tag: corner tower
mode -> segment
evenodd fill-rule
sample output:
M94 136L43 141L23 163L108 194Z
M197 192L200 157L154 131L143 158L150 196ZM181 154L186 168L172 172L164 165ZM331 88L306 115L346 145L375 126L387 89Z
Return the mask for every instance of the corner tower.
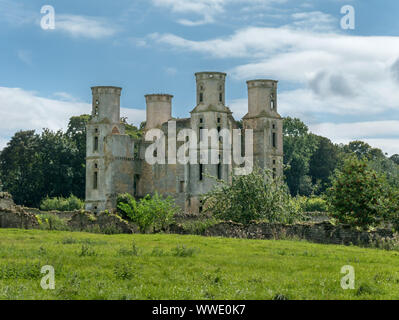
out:
M274 80L262 79L247 81L248 91L248 113L244 116L243 121L244 129L254 129L254 164L262 168L267 168L273 171L273 175L282 175L283 171L283 120L278 112L277 94L278 82Z
M133 184L130 180L130 176L133 172L133 165L134 145L129 136L125 134L125 128L120 119L120 97L122 89L118 87L101 87L92 87L92 116L86 127L87 135L86 140L87 144L86 155L86 209L96 212L115 208L116 197L118 193L129 192L133 192Z

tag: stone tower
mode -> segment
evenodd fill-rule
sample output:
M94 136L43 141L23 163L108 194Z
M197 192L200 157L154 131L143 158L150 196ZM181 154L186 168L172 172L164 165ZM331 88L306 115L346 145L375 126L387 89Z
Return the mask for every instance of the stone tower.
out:
M168 121L172 118L172 100L173 96L168 94L150 94L145 96L146 100L146 125L145 129L159 128L162 124Z
M92 107L92 117L86 128L87 132L86 169L86 209L96 212L115 208L117 195L120 193L128 192L133 194L133 181L131 177L133 170L134 143L128 135L125 135L125 127L120 121L120 102L121 88L115 87L92 87L92 94L93 98Z
M248 88L248 112L243 119L243 125L244 129L253 129L254 143L254 165L264 168L270 168L275 176L282 175L283 161L283 120L277 110L277 86L278 82L274 80L252 80L247 82Z
M228 180L232 165L223 163L223 139L219 138L216 143L212 143L211 138L207 138L207 134L202 130L207 129L209 134L212 129L220 134L223 129L231 130L234 126L234 121L230 109L225 106L225 84L226 74L219 72L201 72L195 74L196 78L197 96L196 95L197 105L191 112L191 127L197 134L198 143L197 147L198 163L187 166L188 188L188 196L189 202L185 207L192 208L191 211L202 211L202 205L199 198L203 194L211 190L215 183L214 179L207 176L208 175L215 177L219 179ZM200 152L201 143L207 143L208 157ZM211 156L213 151L216 158ZM231 148L230 142L228 147Z

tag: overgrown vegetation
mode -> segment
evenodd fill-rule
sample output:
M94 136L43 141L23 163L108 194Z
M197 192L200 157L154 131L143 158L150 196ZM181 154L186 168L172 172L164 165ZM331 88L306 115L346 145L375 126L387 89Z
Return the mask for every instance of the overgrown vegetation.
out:
M324 198L316 196L307 197L303 196L299 196L292 198L292 200L293 204L298 212L312 212L327 213L328 211L328 207L327 202Z
M51 210L60 211L72 211L79 210L84 208L84 202L75 196L71 194L68 198L58 197L51 198L47 197L43 199L40 205L40 209L44 211L53 211Z
M218 219L232 221L247 224L253 220L262 220L270 222L276 222L291 223L301 218L300 214L292 203L288 189L280 177L273 178L271 171L266 169L262 170L258 168L254 168L252 174L239 176L233 175L231 184L222 180L220 180L213 190L203 196L205 212L208 212Z
M152 196L148 195L137 202L134 197L128 194L120 195L117 200L117 205L119 212L121 212L122 216L137 224L141 232L144 233L148 231L151 227L154 232L159 231L165 231L168 227L168 226L174 222L174 216L178 211L173 198L170 197L164 198L156 193Z

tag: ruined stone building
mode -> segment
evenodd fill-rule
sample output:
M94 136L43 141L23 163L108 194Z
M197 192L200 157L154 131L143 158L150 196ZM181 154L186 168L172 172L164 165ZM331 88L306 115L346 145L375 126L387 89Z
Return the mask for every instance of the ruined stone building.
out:
M122 89L117 87L93 87L92 119L87 125L86 192L86 209L96 212L115 209L117 194L128 192L138 198L157 192L162 195L174 197L178 205L187 212L196 214L202 210L201 195L211 190L216 181L212 176L227 181L231 179L233 164L203 164L183 164L179 163L149 164L145 159L146 148L153 143L145 140L135 141L125 133L125 125L121 122L120 111L120 97ZM200 72L195 74L197 91L196 105L190 113L191 117L182 119L172 117L172 95L164 94L146 94L146 122L145 131L156 128L161 129L165 134L168 142L168 121L175 121L177 134L181 129L193 129L201 138L201 129L215 129L219 132L223 129L238 129L241 125L233 118L231 110L225 105L225 84L226 74L218 72ZM277 81L271 80L248 80L248 112L242 119L242 130L253 129L253 161L256 166L273 170L274 174L282 174L283 155L282 120L277 111ZM178 149L185 141L176 141ZM221 151L219 159L223 156Z

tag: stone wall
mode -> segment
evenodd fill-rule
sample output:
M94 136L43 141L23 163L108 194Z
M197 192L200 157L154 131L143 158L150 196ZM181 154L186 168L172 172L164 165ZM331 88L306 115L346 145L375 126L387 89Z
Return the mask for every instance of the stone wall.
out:
M0 192L0 210L8 210L12 209L15 205L12 198L10 194L6 192Z
M0 228L14 228L29 229L38 228L39 224L37 219L35 215L25 211L20 207L15 207L11 209L0 209Z
M101 213L97 215L87 212L76 212L67 223L74 231L99 232L109 234L115 234L119 233L122 234L126 234L137 233L138 231L137 227L129 223L118 216L113 214Z
M222 222L208 228L200 234L202 235L215 237L216 236L234 238L259 239L300 239L307 240L311 242L326 244L342 244L347 245L351 244L356 245L367 246L373 241L379 240L383 238L394 238L394 233L390 229L379 229L373 232L359 231L353 229L348 226L342 225L335 226L328 221L322 222L316 222L300 223L291 225L264 223L253 223L247 226L238 223L230 222ZM171 229L170 233L188 234L180 225L174 225Z

